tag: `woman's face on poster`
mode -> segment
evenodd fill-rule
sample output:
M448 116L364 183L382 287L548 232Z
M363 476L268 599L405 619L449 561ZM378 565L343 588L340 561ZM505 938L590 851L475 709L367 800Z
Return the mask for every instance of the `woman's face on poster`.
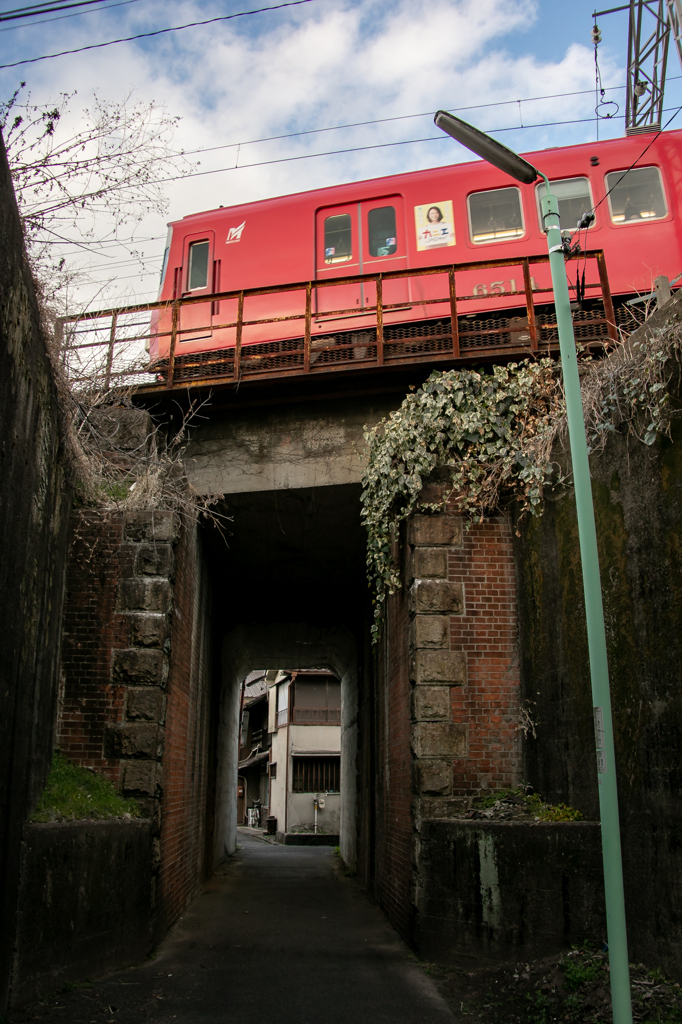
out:
M427 214L427 218L428 222L433 223L437 223L442 221L442 213L438 207L433 206L428 210Z

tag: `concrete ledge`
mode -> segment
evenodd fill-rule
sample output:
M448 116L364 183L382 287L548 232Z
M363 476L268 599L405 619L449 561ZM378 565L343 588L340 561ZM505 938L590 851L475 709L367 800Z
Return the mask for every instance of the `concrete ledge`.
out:
M67 982L75 982L144 961L152 948L151 921L152 825L148 820L97 820L26 825L23 833L18 922L12 984L12 1005L17 1006L57 989Z
M313 833L289 833L277 832L276 837L277 842L284 845L307 846L338 846L340 842L340 838L339 834Z
M428 819L421 822L419 897L415 940L421 957L428 960L465 964L547 954L584 939L603 937L604 913L600 826L598 822L536 823Z

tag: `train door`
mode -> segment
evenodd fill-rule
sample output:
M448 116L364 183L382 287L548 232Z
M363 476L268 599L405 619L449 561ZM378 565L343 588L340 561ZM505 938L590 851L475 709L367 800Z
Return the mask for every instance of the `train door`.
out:
M215 247L214 231L209 230L199 233L186 236L183 243L183 257L182 266L176 270L175 295L184 299L210 295L214 290L216 267L214 259ZM179 330L176 348L176 355L182 355L183 351L191 351L200 343L200 348L206 348L212 339L213 304L207 301L183 305L180 311Z
M364 201L359 204L362 229L362 264L364 273L384 272L407 269L407 254L403 200L401 196L391 196L375 200ZM408 299L408 278L402 278L384 282L382 288L382 301L384 305L406 303ZM362 299L365 308L376 304L376 287L372 284L365 284ZM389 321L396 318L390 310L385 315Z
M316 280L321 281L355 275L362 273L361 223L359 217L359 204L352 203L318 210L316 218ZM315 289L315 307L316 321L321 322L320 315L324 321L342 321L361 312L363 304L360 283L348 284ZM339 316L325 316L336 312Z

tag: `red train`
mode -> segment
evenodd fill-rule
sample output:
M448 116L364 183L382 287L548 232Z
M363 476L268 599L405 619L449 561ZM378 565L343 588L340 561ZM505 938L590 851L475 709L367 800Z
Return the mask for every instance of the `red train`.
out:
M547 253L539 215L539 197L544 185L519 185L490 165L479 161L363 181L191 215L170 224L161 280L160 300L200 298L211 294L392 271L526 257ZM652 138L644 135L524 154L549 177L559 198L562 228L573 230L583 212L596 207L596 220L581 240L591 249L603 249L613 297L649 292L657 274L674 277L682 271L682 237L680 230L682 179L682 130L660 134L634 169L623 175ZM334 332L353 332L375 326L376 287L370 282L352 282L337 286L312 289L311 345ZM300 338L304 329L299 318L305 304L305 289L247 297L243 310L242 346ZM232 298L180 306L175 357L235 346L235 324L238 300ZM440 275L387 280L383 287L385 329L449 316L449 305L432 302L447 295L447 277ZM475 269L458 275L457 294L472 296L459 311L469 315L524 305L524 299L508 294L523 291L522 267L508 266L503 270ZM168 356L171 313L156 314L150 355L154 361ZM541 290L550 284L547 266L535 268L533 286Z

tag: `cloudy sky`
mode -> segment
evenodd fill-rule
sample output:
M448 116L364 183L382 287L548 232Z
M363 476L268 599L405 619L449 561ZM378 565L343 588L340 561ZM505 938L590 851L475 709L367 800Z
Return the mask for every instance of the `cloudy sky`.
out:
M117 102L130 93L141 103L157 102L180 118L173 145L196 164L193 175L165 183L168 214L149 216L120 235L122 242L68 256L68 265L96 266L106 295L132 301L155 297L166 222L204 209L468 159L468 154L433 128L433 112L440 107L456 111L521 152L623 134L623 117L595 122L595 55L590 40L592 0L422 0L308 0L297 5L0 70L0 97L8 97L22 80L35 103L48 103L76 90L63 131L78 128L81 108L91 103L93 94ZM4 65L172 26L255 10L278 0L170 0L104 0L75 15L70 11L0 25L0 64ZM598 53L606 94L623 112L627 29L626 12L599 18L604 40ZM682 103L679 63L671 51L666 108ZM146 253L144 269L130 256L132 250Z

